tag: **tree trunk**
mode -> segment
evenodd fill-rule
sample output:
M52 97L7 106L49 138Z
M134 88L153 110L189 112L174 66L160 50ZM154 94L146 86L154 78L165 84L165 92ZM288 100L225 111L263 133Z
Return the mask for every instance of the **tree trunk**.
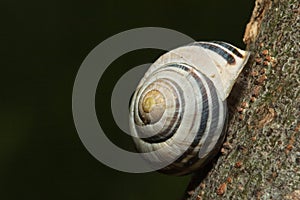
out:
M203 170L194 176L187 191L185 199L300 199L300 77L300 45L300 13L299 0L257 0L251 19L246 29L244 40L247 45L247 49L252 52L252 56L242 73L228 100L231 112L229 117L227 137L217 161L209 169Z

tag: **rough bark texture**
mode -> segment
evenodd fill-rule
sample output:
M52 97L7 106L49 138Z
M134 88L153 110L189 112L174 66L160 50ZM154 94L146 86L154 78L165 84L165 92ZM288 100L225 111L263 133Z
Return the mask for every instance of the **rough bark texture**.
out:
M247 27L244 40L248 48L253 54L238 81L229 100L231 107L231 111L227 137L222 149L222 154L206 175L195 175L194 180L201 180L195 188L190 187L187 192L186 199L300 199L300 77L300 15L299 0L279 0L275 1L265 0L257 0L253 15Z

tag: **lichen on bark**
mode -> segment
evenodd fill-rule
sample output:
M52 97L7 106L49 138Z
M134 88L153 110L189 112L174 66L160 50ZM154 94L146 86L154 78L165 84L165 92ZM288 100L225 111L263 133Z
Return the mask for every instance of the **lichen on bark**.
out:
M249 24L246 31L254 31L245 40L248 50L252 52L252 56L237 82L229 99L231 113L228 128L227 138L221 151L223 153L206 176L193 191L189 191L186 199L294 199L299 198L300 182L300 71L300 13L299 0L257 0L255 9L262 11L260 15L254 12L251 20L261 20L252 26ZM197 175L193 178L197 180Z

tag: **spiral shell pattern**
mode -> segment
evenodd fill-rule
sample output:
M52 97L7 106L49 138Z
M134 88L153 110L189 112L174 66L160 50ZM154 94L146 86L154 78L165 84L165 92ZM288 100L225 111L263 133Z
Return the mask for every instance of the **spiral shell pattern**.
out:
M171 158L174 160L159 171L170 174L182 175L194 171L207 162L211 157L217 153L225 136L227 113L226 99L227 95L224 80L220 80L220 71L229 76L228 81L232 81L232 77L236 78L238 74L230 76L222 70L226 67L233 67L243 65L248 57L245 52L229 44L222 42L197 42L171 51L159 58L149 69L139 84L133 96L130 111L130 129L138 151L144 153L153 152L153 156L145 158L150 164L162 162ZM234 83L228 83L229 91ZM215 81L222 83L216 87ZM216 69L212 69L204 70L212 67ZM242 69L237 69L238 73ZM219 87L223 87L221 92ZM163 148L163 151L158 151Z

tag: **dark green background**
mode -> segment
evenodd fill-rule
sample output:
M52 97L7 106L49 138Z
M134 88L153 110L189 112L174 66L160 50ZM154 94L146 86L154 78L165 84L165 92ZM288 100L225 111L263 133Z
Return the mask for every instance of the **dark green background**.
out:
M221 40L229 42L243 48L242 38L246 24L250 17L254 2L250 1L233 0L223 1L218 0L203 1L199 0L187 1L169 0L135 1L73 1L69 0L25 1L7 1L2 1L3 14L1 26L1 54L2 60L0 85L1 89L0 102L0 199L133 199L179 199L185 189L190 177L172 177L153 172L145 174L129 174L116 171L105 166L91 156L81 143L74 126L72 117L71 102L72 88L77 71L86 55L97 45L107 38L122 31L133 28L150 26L170 28L188 35L197 40ZM112 119L110 111L110 97L113 86L120 76L127 70L136 65L153 61L162 52L155 50L140 50L124 55L114 62L106 72L99 85L96 105L100 123L110 138L117 144L126 149L132 149L131 142L115 125Z

